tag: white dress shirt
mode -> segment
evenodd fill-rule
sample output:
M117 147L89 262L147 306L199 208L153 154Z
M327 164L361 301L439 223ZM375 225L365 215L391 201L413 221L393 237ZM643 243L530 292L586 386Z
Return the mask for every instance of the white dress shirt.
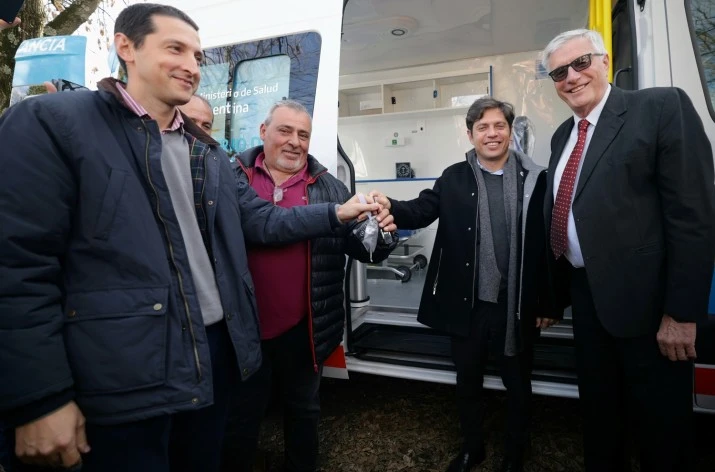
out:
M502 175L505 173L504 172L503 168L496 171L491 171L482 165L478 157L476 158L478 166L481 170L486 171L493 175Z
M611 90L610 83L603 97L596 107L585 118L589 123L586 139L583 152L577 172L572 201L577 189L581 171L594 131ZM568 239L565 255L566 257L574 267L584 267L584 263L576 228L572 210L570 207L568 218L567 235ZM578 128L577 124L581 118L574 114L574 125L568 140L561 155L555 171L554 178L553 196L555 200L564 170L571 153L577 142L578 134Z

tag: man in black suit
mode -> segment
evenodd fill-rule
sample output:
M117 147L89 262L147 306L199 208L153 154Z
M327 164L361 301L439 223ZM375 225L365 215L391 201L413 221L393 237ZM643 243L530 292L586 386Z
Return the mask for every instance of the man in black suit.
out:
M543 63L554 82L558 94L575 114L553 133L545 205L553 289L561 306L572 305L579 387L584 417L585 471L604 472L630 470L625 430L628 416L634 420L633 435L640 450L641 471L694 471L692 442L692 382L697 321L706 316L709 287L713 269L715 228L713 154L701 121L687 95L678 88L658 88L626 92L610 85L607 78L609 59L599 33L579 29L558 35L544 50Z

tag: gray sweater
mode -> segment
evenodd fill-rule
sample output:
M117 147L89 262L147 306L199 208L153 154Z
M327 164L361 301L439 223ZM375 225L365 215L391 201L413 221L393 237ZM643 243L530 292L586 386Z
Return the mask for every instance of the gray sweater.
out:
M216 323L223 318L223 310L215 278L215 274L199 228L194 206L193 187L190 167L189 146L182 132L178 130L162 134L162 154L161 158L162 168L165 177L176 216L178 220L184 242L191 271L193 283L201 310L203 319L206 326Z

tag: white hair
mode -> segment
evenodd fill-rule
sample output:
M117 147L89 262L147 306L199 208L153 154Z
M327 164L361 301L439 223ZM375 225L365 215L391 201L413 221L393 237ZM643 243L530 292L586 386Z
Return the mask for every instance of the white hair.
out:
M274 113L276 109L284 107L289 108L295 111L303 113L307 115L312 123L312 118L306 107L299 102L289 99L284 99L279 101L278 101L272 105L263 123L265 126L269 126L272 119Z
M560 34L550 41L544 49L542 53L542 60L541 62L544 69L550 72L549 64L549 60L552 54L566 43L574 39L581 38L585 38L589 40L594 48L594 53L601 54L605 54L607 53L603 39L600 33L596 31L587 29L574 29Z

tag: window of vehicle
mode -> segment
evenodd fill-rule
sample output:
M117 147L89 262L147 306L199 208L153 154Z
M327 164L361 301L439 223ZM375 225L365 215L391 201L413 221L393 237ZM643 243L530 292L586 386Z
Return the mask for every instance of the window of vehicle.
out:
M711 115L715 120L715 2L712 0L686 0L685 5L697 60L705 93L708 98L708 107Z
M260 145L259 128L270 108L277 101L289 98L301 102L312 115L315 98L321 43L320 34L311 32L209 49L204 51L205 57L201 67L202 80L197 93L207 99L212 107L215 118L212 135L232 157L248 148Z

